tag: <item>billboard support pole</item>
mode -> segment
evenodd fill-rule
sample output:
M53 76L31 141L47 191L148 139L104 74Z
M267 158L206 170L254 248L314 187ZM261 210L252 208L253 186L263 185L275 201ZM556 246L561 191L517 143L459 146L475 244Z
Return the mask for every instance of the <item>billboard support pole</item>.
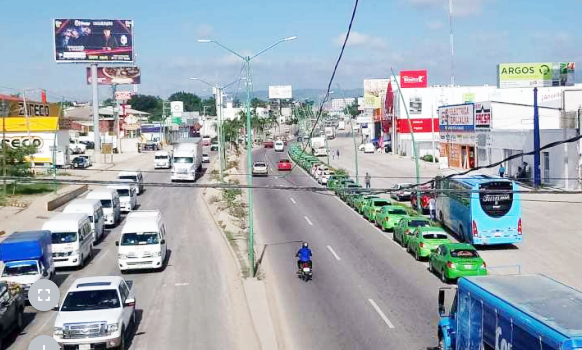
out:
M9 105L3 99L2 104L2 109L0 110L2 113L3 128L2 131L2 144L1 142L2 150L2 170L4 179L3 180L3 193L6 197L7 192L6 173L6 159L7 155L6 152L7 148L6 137L6 126L5 124L6 118L9 112Z
M98 77L97 70L98 66L95 62L95 64L91 64L91 74L92 96L93 125L94 139L94 160L98 163L98 155L101 150L101 144L99 124L99 105L98 82Z
M534 145L534 186L536 189L539 188L541 182L540 155L540 130L539 119L538 96L538 89L536 86L534 89L534 133L533 137Z

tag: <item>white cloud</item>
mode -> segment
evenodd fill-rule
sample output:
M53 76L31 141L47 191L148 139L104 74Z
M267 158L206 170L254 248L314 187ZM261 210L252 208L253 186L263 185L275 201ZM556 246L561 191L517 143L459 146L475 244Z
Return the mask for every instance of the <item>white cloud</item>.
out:
M383 49L387 48L387 43L383 38L369 35L358 32L352 31L348 40L348 46L357 46L364 47L372 49ZM345 38L346 34L342 33L333 39L333 43L339 46L343 45Z
M427 23L427 27L432 30L438 30L443 28L444 27L444 23L442 21L436 20L432 20Z
M476 15L480 15L482 12L484 3L490 2L494 0L452 0L453 17L466 17ZM448 1L442 0L404 0L407 2L416 7L424 9L426 6L439 7L443 8L448 14L449 8Z

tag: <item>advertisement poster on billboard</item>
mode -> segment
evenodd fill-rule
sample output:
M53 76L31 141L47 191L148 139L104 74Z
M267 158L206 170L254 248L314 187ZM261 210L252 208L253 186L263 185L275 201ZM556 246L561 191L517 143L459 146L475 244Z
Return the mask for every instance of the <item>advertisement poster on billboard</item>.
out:
M438 113L439 117L439 129L442 131L474 131L475 127L474 116L474 104L463 104L461 105L455 105L439 107Z
M133 95L133 92L131 91L116 91L115 94L115 100L118 101L127 101L131 99Z
M386 95L388 84L390 81L390 79L365 79L364 82L364 107L368 109L377 109L382 108L382 101Z
M498 88L515 88L565 86L573 86L575 82L575 62L560 62L556 63L548 62L540 63L503 63L498 65Z
M292 86L290 85L285 85L283 86L269 86L269 99L291 99L292 97Z
M69 62L73 63L82 62L94 63L107 62L111 63L128 62L133 62L133 20L76 19L53 19L54 39L54 53L55 61L61 63L65 63Z
M123 67L98 67L97 73L98 81L98 85L122 85L141 84L141 72L139 67L133 66L127 66ZM91 70L88 66L86 72L87 83L89 86L92 82L91 75Z
M428 133L435 132L439 132L439 122L438 118L416 118L410 119L410 124L407 118L402 119L397 119L397 131L400 133L410 133L410 125L411 125L414 133Z
M409 70L405 71L400 71L400 84L401 88L426 88L428 85L428 79L427 70Z
M489 131L491 127L492 111L491 102L484 102L482 103L474 103L475 113L475 130L480 131Z
M409 113L412 114L422 114L422 97L420 96L411 96L409 100Z

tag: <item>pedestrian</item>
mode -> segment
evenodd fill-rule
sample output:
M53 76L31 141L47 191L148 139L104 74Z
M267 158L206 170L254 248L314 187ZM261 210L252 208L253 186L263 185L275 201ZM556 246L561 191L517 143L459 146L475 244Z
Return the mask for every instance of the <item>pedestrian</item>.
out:
M339 160L340 154L340 153L339 149L336 149L336 155Z
M366 173L365 179L365 183L366 189L370 189L371 185L371 175L370 177L369 173Z
M330 151L332 158L332 160L335 159L335 156L336 152L332 151L331 149Z
M506 170L504 166L503 165L502 163L501 166L499 168L499 175L502 179L503 178Z
M432 221L436 221L437 220L436 215L436 198L433 196L432 196L429 201L429 208L430 218Z

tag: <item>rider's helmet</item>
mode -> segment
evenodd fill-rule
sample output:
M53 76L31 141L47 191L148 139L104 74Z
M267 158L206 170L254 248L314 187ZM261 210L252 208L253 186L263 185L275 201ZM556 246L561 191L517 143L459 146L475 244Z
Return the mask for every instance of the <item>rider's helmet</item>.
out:
M303 242L303 248L308 248L308 243L307 242Z

